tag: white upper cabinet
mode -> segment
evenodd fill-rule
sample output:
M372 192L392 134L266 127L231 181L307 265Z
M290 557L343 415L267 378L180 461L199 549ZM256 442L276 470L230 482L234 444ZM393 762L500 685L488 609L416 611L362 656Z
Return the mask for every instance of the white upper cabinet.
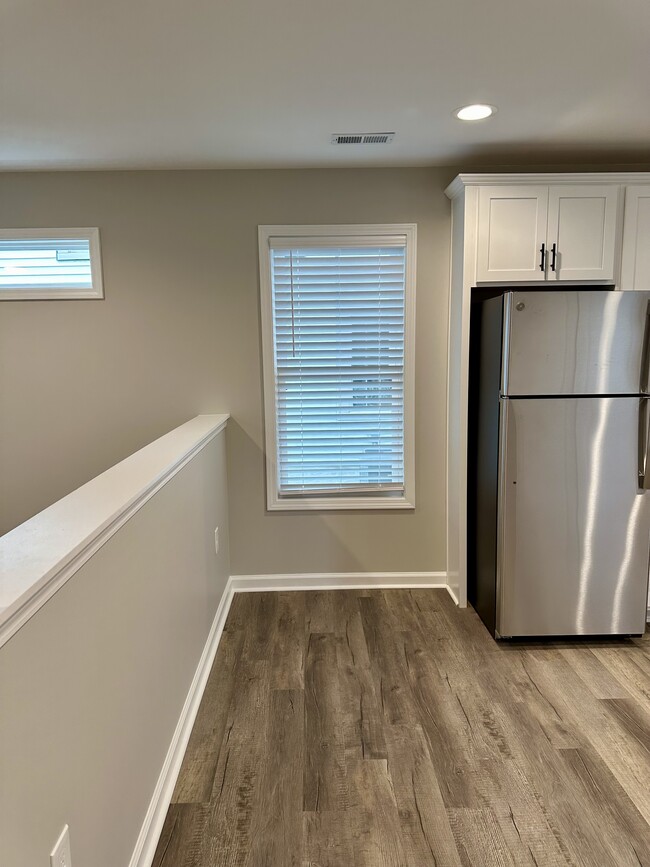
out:
M545 281L545 249L548 207L548 186L481 186L479 193L477 282L500 282Z
M618 207L620 191L619 185L601 185L577 186L550 186L549 193L548 226L547 233L549 252L547 267L547 278L564 281L614 281L616 253Z
M650 185L639 185L626 187L621 276L620 288L624 290L641 290L650 291Z
M615 281L615 271L620 185L588 185L526 186L482 186L479 191L477 270L477 282L602 281Z

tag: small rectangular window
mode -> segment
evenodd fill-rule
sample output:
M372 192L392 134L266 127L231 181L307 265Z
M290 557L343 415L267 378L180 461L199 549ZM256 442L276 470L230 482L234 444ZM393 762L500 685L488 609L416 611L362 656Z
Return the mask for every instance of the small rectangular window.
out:
M390 226L260 227L260 242L267 447L268 507L274 509L412 508L413 504L413 360L415 225Z
M0 300L80 299L91 298L103 298L103 293L98 228L83 229L40 229L0 230Z

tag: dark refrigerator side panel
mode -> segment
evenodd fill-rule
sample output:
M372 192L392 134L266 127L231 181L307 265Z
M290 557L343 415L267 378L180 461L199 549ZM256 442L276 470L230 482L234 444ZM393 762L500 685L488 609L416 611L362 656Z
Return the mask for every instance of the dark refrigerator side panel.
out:
M479 385L478 377L480 366L480 331L482 304L472 299L470 321L470 342L468 392L468 423L467 476L467 599L474 606L476 597L476 488L477 454L478 403Z
M473 422L475 426L471 438L476 459L473 465L473 477L469 481L474 508L473 532L469 537L469 544L474 550L469 552L469 563L474 562L474 574L469 586L469 600L491 633L495 634L496 622L497 525L499 465L499 426L501 366L504 314L504 298L495 298L480 304L479 342L476 354Z

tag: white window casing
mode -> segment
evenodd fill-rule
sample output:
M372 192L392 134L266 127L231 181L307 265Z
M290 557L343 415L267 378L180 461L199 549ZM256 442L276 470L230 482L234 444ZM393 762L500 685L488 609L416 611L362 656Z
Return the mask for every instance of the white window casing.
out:
M414 373L416 224L382 225L292 226L259 226L259 236L267 479L267 505L270 510L414 509Z
M48 229L0 229L0 300L42 300L103 299L103 290L99 232L98 228L52 228Z

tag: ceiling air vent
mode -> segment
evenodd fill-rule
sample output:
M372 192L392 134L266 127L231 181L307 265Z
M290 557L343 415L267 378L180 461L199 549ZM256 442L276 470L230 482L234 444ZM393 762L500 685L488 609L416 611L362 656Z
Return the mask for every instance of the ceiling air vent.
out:
M351 144L355 145L370 144L386 144L393 141L395 134L394 132L382 132L378 133L357 133L335 134L331 135L331 144Z

